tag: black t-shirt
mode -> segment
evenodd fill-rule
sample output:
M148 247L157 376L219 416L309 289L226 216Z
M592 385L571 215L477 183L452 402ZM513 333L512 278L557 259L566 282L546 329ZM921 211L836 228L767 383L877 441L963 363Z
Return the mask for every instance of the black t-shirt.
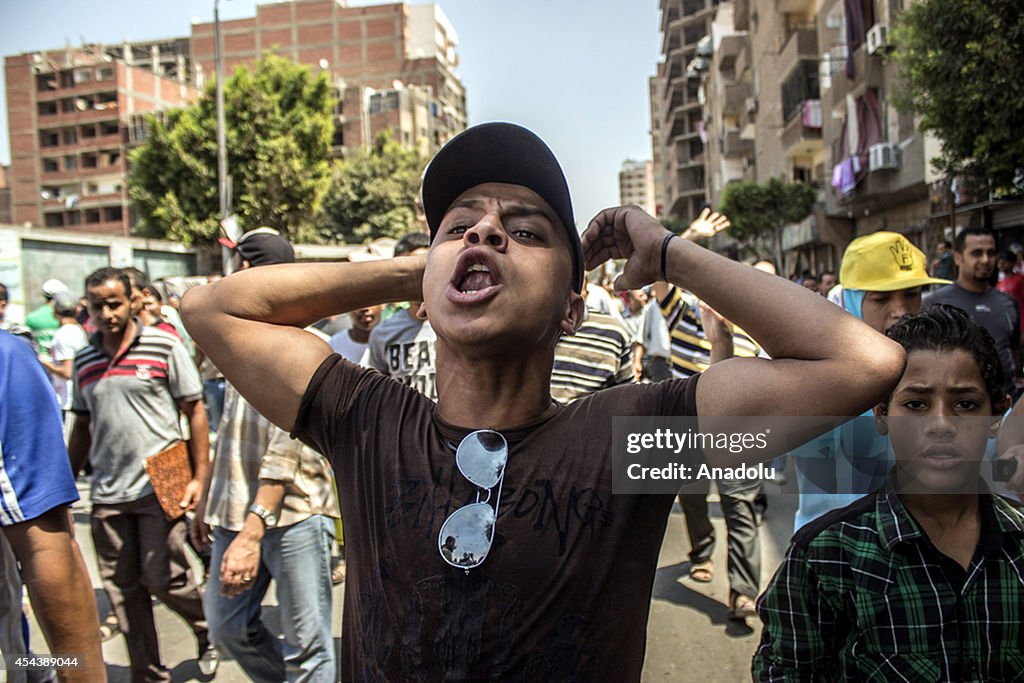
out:
M468 573L445 564L436 546L440 526L456 508L475 501L475 489L455 467L454 447L468 431L448 425L437 416L434 403L409 387L332 355L316 370L302 401L294 432L326 453L337 475L345 531L347 566L340 669L344 680L639 680L644 656L650 597L659 553L673 497L612 495L612 416L695 415L696 378L618 387L600 392L517 429L502 430L510 449L492 550L484 563Z

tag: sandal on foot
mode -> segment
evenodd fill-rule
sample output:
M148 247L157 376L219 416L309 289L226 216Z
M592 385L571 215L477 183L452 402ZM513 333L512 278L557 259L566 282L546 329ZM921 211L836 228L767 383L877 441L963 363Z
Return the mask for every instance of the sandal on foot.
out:
M705 583L711 582L713 578L712 561L705 561L693 565L690 570L690 578L696 582Z

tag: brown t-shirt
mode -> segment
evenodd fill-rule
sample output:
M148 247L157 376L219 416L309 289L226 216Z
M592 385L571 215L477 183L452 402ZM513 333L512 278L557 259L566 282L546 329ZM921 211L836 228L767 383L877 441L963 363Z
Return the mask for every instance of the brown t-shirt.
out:
M696 378L618 387L599 392L522 427L502 431L510 447L493 547L483 565L468 572L446 565L437 548L438 530L450 513L475 499L475 488L455 468L454 447L469 430L449 426L437 416L434 403L410 387L332 355L318 368L302 400L295 432L325 453L334 467L340 492L348 565L340 665L343 680L639 680L644 656L650 597L659 551L674 497L612 495L612 416L696 415Z

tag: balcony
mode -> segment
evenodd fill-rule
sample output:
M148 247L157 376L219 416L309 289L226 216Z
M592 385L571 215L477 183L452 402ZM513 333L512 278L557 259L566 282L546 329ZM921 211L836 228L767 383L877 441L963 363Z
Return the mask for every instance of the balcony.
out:
M816 29L806 28L793 31L780 52L778 63L779 74L784 79L802 59L818 60L818 45Z
M742 138L740 131L736 130L727 132L723 140L722 154L726 158L732 159L741 158L749 158L753 156L754 150L754 140Z
M725 36L721 39L718 50L718 62L719 70L723 72L731 72L735 69L738 56L745 48L746 36L736 35L735 34Z
M846 74L847 60L842 60L832 64L830 68L835 69L835 73L832 77L830 87L831 108L834 108L843 102L848 94L858 95L868 88L882 88L884 80L884 67L881 57L877 55L869 55L862 44L848 59L852 59L855 74L853 79L848 78Z
M725 97L723 103L723 115L740 115L745 111L746 105L746 100L751 94L751 87L746 84L735 84L725 86Z
M817 102L816 106L820 107L820 100L804 102L796 111L787 122L783 129L781 136L782 151L788 156L812 156L823 149L821 126L813 126L805 124L804 106Z

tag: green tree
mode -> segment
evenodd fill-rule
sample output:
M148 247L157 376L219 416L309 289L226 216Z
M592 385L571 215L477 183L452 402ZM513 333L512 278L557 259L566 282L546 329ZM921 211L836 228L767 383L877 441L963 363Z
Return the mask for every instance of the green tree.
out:
M274 227L298 242L316 238L313 221L329 182L334 102L326 75L313 76L309 68L268 53L252 69L238 68L224 86L228 170L233 184L233 208L243 229L265 226ZM189 108L168 113L165 118L148 116L148 137L130 156L129 191L138 214L137 233L191 244L214 240L219 230L215 86L211 82L198 102Z
M399 237L416 228L416 199L425 162L416 151L402 147L389 131L379 134L370 149L361 150L349 158L336 162L327 194L317 223L321 236L329 240L355 244L366 243L381 237Z
M756 248L769 243L777 264L782 264L781 233L785 225L800 222L810 215L817 200L817 191L807 184L786 182L776 176L762 183L747 181L729 184L725 189L720 211L730 219L732 225L727 230L728 234L745 246Z
M892 57L900 68L902 84L894 103L902 109L920 115L920 129L934 133L941 143L941 156L933 162L937 170L950 174L966 173L990 179L994 189L1022 188L1024 169L1024 86L1020 78L1024 70L1024 13L1019 0L916 0L899 16L893 36L895 50Z

